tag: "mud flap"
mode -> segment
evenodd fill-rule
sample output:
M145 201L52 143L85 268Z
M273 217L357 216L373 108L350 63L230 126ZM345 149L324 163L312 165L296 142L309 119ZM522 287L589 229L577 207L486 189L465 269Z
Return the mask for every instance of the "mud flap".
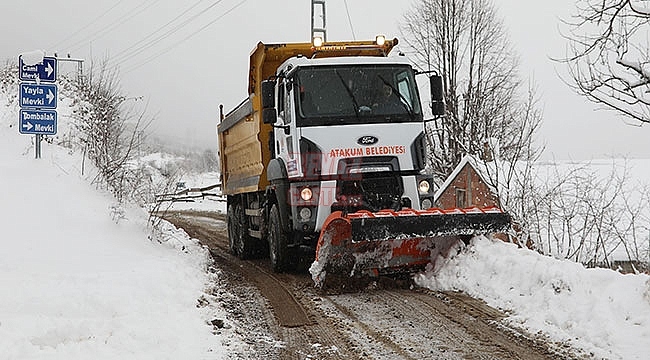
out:
M366 276L377 276L381 274L409 274L421 270L437 255L444 252L463 236L509 231L511 220L510 216L497 208L443 210L439 209L431 209L423 211L408 209L400 211L360 212L345 215L340 212L334 212L325 220L316 249L316 259L310 269L315 285L321 288L325 286L325 279L331 276L352 278Z

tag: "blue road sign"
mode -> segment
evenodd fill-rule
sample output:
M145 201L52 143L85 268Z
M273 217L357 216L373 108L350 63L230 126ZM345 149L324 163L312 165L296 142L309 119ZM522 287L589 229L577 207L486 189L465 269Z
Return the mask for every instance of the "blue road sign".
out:
M57 132L57 112L53 110L42 110L20 109L20 117L19 132L22 134L49 135L55 135Z
M20 85L20 97L19 95L20 106L24 108L30 108L53 109L57 108L57 86L53 84L44 84L22 83Z
M42 62L37 64L25 64L23 61L22 56L19 56L19 79L25 81L37 81L37 79L42 82L55 82L57 75L57 59L53 57L44 57Z

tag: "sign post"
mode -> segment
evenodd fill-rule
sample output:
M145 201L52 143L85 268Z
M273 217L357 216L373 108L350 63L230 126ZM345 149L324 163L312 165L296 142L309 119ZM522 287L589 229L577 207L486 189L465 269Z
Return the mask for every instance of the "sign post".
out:
M57 77L57 59L54 57L47 57L43 56L41 60L33 63L25 62L22 55L18 58L19 66L19 77L21 81L19 92L19 100L21 109L19 115L19 132L22 134L31 134L35 135L35 159L41 158L41 143L43 135L55 135L57 132L57 114L56 110L57 106L58 90L55 84Z

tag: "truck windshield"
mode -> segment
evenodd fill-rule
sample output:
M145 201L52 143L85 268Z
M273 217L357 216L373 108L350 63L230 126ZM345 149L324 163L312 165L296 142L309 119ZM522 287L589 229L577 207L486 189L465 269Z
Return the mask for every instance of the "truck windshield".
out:
M311 126L332 125L344 123L374 123L423 121L417 88L411 68L406 65L366 65L358 66L342 65L340 66L324 66L300 68L297 72L296 90L297 116L301 126Z

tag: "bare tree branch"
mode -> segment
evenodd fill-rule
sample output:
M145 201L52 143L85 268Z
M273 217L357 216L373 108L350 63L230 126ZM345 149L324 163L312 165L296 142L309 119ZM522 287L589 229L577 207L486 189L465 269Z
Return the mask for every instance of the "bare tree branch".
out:
M569 28L569 34L563 35L568 41L569 47L565 58L558 60L567 64L573 84L572 89L592 101L627 118L640 123L650 123L650 44L646 41L650 29L650 7L646 0L620 0L616 1L580 0L577 4L577 12L572 21L563 21Z
M493 188L500 192L501 205L513 214L524 227L533 226L530 193L525 191L532 187L530 162L538 158L542 148L535 145L534 140L541 123L542 116L533 84L528 84L519 77L518 59L510 44L504 27L491 0L422 0L414 3L413 8L404 15L401 30L417 68L436 71L443 77L445 96L446 114L429 123L427 140L430 150L428 163L440 185L465 155L469 154L493 164L484 167Z
M73 114L75 121L74 125L80 135L81 144L89 158L99 171L94 181L106 184L120 203L128 198L138 192L138 187L142 185L143 177L139 168L130 165L143 143L145 132L152 120L145 117L146 107L142 110L134 110L131 101L137 98L128 98L122 95L117 71L109 67L108 61L105 60L97 65L93 62L88 77L76 84L80 99L77 108Z

